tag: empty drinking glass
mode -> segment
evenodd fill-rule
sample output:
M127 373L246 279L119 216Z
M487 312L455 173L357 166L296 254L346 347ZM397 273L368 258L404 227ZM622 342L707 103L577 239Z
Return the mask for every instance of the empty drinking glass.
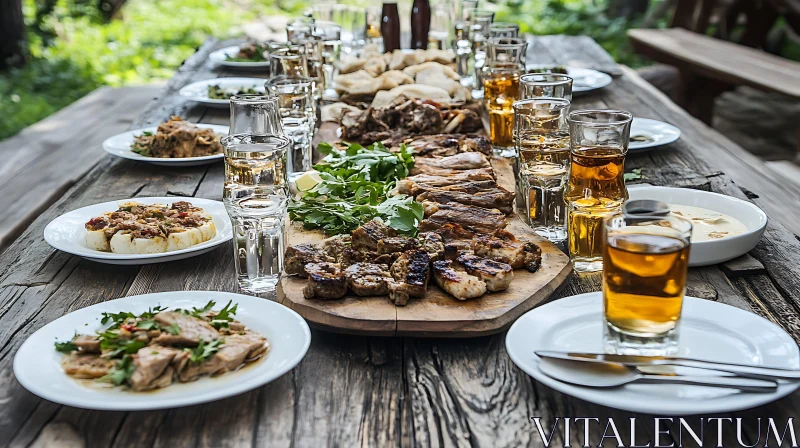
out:
M514 38L518 37L519 33L519 25L515 23L507 22L493 22L489 27L489 38Z
M307 57L305 51L305 46L290 44L270 44L269 56L270 68L270 73L272 77L309 77Z
M520 99L548 97L551 98L562 98L571 101L572 97L573 78L562 74L553 74L549 73L537 74L527 74L520 77Z
M229 134L277 135L283 135L283 131L279 107L278 97L274 95L234 95L230 100L231 115L230 122Z

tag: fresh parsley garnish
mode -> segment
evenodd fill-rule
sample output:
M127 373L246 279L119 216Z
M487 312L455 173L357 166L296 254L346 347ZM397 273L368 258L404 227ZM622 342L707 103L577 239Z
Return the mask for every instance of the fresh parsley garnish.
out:
M186 348L183 350L189 353L189 360L193 363L201 363L219 350L223 341L219 339L206 343L205 341L201 340L196 348Z
M114 358L122 354L133 354L143 347L147 345L146 341L135 339L129 339L121 337L118 332L111 330L107 330L97 334L100 341L101 350L106 358Z
M79 349L77 345L76 345L71 341L61 342L55 341L55 347L56 351L63 353L70 353Z
M213 310L213 308L216 304L216 302L212 300L209 300L206 305L200 308L193 307L191 312L186 313L198 318L204 319L207 314Z
M180 332L180 327L176 324L178 323L173 323L169 326L161 329L173 335L178 335Z
M98 381L109 382L113 383L116 387L126 382L132 375L135 369L131 355L124 355L109 371L109 373L98 379Z
M212 319L210 323L215 329L225 328L229 327L229 322L235 319L232 317L235 315L237 310L238 304L234 304L231 308L232 301L229 301L222 310L219 311Z
M624 173L623 178L624 176L624 181L628 181L639 180L646 178L645 177L642 173L642 169L640 168L636 168L638 169L634 169L629 172Z
M343 150L322 142L317 149L327 157L313 167L319 172L321 182L306 192L300 200L292 201L289 206L291 219L303 222L306 228L318 228L329 234L348 233L373 218L379 218L400 233L413 236L416 232L416 227L423 216L423 208L410 197L403 195L389 196L397 180L407 177L414 163L412 155L403 144L398 153L389 152L380 142L368 147L346 143Z

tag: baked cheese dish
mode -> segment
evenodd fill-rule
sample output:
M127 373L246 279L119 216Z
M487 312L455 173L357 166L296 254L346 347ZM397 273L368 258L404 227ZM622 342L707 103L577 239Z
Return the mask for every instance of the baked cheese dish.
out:
M184 201L178 201L169 206L161 204L146 205L136 202L123 203L117 211L105 213L101 216L93 218L85 224L87 246L94 250L124 254L139 254L160 253L185 249L209 240L215 236L216 232L212 217L202 209Z

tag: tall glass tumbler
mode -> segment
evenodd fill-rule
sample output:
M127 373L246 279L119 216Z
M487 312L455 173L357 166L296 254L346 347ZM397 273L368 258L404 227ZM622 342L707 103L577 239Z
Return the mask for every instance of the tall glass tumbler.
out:
M624 161L629 145L632 116L629 112L617 110L583 110L571 112L568 116L570 135L570 166L568 182L564 195L567 211L568 252L576 272L592 272L601 270L603 266L602 252L603 244L602 232L604 219L620 210L628 195L624 180Z
M568 100L556 98L538 98L517 101L513 104L514 112L514 140L518 154L516 170L517 174L517 209L522 219L532 227L536 233L556 243L566 241L566 211L563 195L569 161L569 132L566 118L571 104Z
M290 181L294 181L298 177L312 168L312 144L315 127L315 117L313 105L313 81L307 78L277 77L267 81L266 85L267 91L278 98L278 102L280 118L285 134L292 142L291 147L287 155L287 176Z
M476 99L482 98L483 94L482 71L486 63L487 53L487 43L489 39L489 28L494 19L494 12L489 10L481 9L472 9L470 13L472 48L474 63L474 78L472 96Z
M236 95L231 97L230 104L231 113L229 134L275 135L284 135L280 113L278 96L272 95Z
M225 178L223 201L233 225L235 266L238 283L242 290L257 294L273 291L278 283L283 266L283 255L285 247L285 234L284 229L289 193L286 166L287 152L290 146L290 139L280 135L257 135L244 133L230 135L222 139L225 156Z
M650 356L673 356L678 350L678 334L686 283L691 242L692 222L675 216L655 217L633 216L620 213L606 219L604 227L603 274L602 284L605 324L604 329L605 351L611 353Z
M517 38L499 38L490 40L488 46L487 62L483 69L482 80L484 89L483 101L485 116L488 120L489 133L495 154L504 157L516 157L513 140L514 112L512 105L520 97L520 88L519 79L525 69L525 52L528 44L525 40Z
M518 24L509 22L493 22L489 27L488 36L490 39L495 38L514 38L519 37L519 30L520 28Z
M271 77L279 77L283 76L290 77L309 77L308 62L305 46L292 44L270 44L269 57Z
M520 76L520 95L521 99L545 97L556 98L563 98L570 101L572 100L572 96L573 78L566 75L558 74L548 74L528 74Z

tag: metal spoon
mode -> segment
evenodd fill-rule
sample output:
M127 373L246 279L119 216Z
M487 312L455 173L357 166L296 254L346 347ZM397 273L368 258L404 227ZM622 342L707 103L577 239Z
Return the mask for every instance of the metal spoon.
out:
M615 363L601 362L586 363L577 361L554 359L540 359L539 368L545 375L563 382L583 386L601 388L608 388L617 387L634 382L658 384L686 384L737 389L742 391L751 392L768 393L777 391L778 383L773 381L747 378L724 376L689 376L645 374L636 368L623 366Z

